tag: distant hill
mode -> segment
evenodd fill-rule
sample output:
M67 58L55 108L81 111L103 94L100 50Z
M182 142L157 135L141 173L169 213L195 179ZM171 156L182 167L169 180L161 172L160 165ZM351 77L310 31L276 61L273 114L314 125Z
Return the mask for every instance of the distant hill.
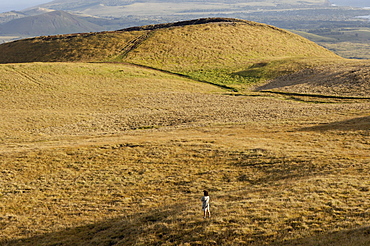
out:
M23 18L27 16L28 15L22 12L14 11L9 11L11 12L1 13L0 14L0 24L8 22L15 19Z
M300 6L304 5L308 6L313 5L327 5L329 1L325 0L308 0L304 1L294 0L282 0L278 1L272 0L251 0L247 1L243 0L235 0L231 1L223 0L208 0L206 1L192 0L152 0L94 0L55 0L38 6L55 9L72 10L79 10L91 8L95 6L124 6L142 3L146 3L148 4L153 3L162 4L175 3L179 4L190 3L197 3L197 5L202 4L247 4L253 6L268 6L291 5Z
M370 2L367 0L330 0L331 3L340 6L345 6L362 7L370 7Z
M235 0L231 1L221 0L209 0L205 1L193 0L182 0L180 1L174 0L92 0L55 0L46 4L38 5L41 7L59 10L72 11L79 13L103 17L121 17L129 15L142 15L151 16L166 15L183 14L185 13L198 15L202 13L213 13L228 12L243 11L247 9L274 8L297 7L320 6L328 6L328 0L308 0L304 1L294 0L282 0L278 1L272 0L252 0L248 1L242 0Z
M31 16L38 15L46 13L56 11L52 9L43 8L39 7L36 8L32 8L27 10L25 10L21 12L27 15L27 16Z
M53 11L33 16L29 16L17 19L7 22L0 26L0 34L11 35L15 34L19 35L38 36L43 35L64 34L69 33L88 32L97 31L101 30L101 27L95 24L91 23L76 16L63 11Z

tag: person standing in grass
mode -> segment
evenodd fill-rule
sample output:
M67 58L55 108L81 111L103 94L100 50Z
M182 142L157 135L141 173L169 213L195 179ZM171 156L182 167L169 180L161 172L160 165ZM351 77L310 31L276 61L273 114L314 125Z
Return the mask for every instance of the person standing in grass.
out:
M202 203L202 209L204 214L204 218L207 218L208 215L209 219L211 217L210 210L210 206L209 201L210 203L210 198L208 192L209 191L204 191L204 195L201 199Z

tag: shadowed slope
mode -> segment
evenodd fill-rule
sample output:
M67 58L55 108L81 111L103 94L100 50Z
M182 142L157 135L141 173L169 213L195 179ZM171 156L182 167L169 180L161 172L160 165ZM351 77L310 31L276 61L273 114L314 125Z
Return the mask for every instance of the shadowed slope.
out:
M309 131L331 131L335 130L340 131L365 131L370 129L370 117L362 117L358 118L355 118L343 121L329 123L316 126L303 128L302 130Z
M294 93L331 96L361 98L366 98L370 99L369 93L370 89L370 63L366 61L347 61L339 63L323 66L319 66L301 70L301 71L273 79L266 84L255 89L258 91L266 91L279 92Z

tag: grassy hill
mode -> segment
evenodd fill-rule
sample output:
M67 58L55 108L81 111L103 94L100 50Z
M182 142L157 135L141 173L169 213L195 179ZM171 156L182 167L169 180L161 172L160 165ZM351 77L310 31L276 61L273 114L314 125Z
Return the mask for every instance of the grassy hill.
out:
M364 62L346 60L300 37L273 27L250 22L213 19L197 25L192 22L141 27L116 32L64 35L23 40L0 46L1 59L5 63L0 66L0 245L259 245L333 245L348 246L369 245L369 164L370 100L347 97L363 91L368 92L367 81L369 66ZM203 220L200 201L204 189L210 190L212 218ZM300 95L263 93L258 90L300 92ZM312 97L312 92L344 97ZM231 87L245 93L230 92ZM19 59L17 63L10 63L10 59ZM221 75L226 81L217 80ZM269 46L267 41L277 43Z
M241 90L249 84L299 70L305 67L324 63L333 60L341 59L337 55L295 34L267 25L236 19L211 18L160 25L156 25L125 29L119 31L95 33L53 36L28 39L0 45L0 63L23 62L75 61L90 62L128 62L188 76L193 79L225 85ZM242 72L249 68L253 68L258 64L269 64L267 73L249 74Z

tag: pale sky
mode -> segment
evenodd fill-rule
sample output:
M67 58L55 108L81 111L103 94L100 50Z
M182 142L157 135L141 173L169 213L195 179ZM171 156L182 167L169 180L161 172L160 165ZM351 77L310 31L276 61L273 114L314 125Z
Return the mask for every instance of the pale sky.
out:
M41 4L50 2L53 0L0 0L0 12L5 12L13 10L17 10L18 11L31 7Z

